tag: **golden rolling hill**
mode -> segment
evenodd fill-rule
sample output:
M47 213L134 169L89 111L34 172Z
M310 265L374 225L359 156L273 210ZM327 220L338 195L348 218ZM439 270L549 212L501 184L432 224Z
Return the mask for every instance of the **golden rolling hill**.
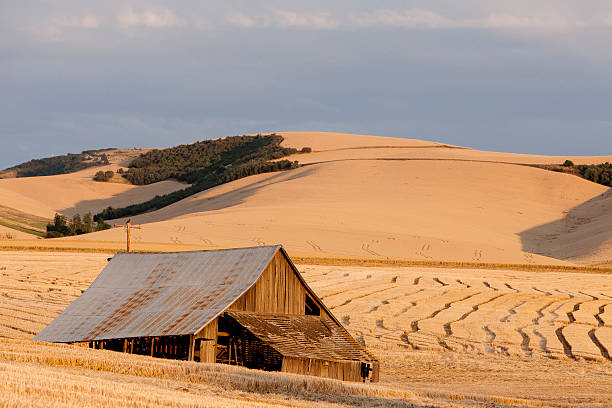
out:
M213 188L157 211L133 217L132 222L144 226L133 234L139 249L155 249L155 244L182 249L188 247L226 247L281 243L295 256L389 259L435 260L529 264L603 264L612 259L612 196L607 188L572 175L553 172L524 165L561 163L568 158L577 163L598 163L612 161L612 157L556 157L487 152L419 140L330 133L283 132L284 145L299 148L312 147L312 153L293 156L304 166L287 172L256 175ZM181 187L178 183L167 182L141 187L110 183L96 183L90 180L92 169L70 175L23 179L0 180L1 204L33 214L50 216L54 211L73 212L96 211L109 205L120 206L145 200L155 195ZM124 238L122 230L112 230L66 239L76 245L105 241L121 242Z

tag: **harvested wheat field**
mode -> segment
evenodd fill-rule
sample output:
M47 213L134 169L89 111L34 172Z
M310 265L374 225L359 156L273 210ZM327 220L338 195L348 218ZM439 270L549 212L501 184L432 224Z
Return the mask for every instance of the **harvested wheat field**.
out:
M612 286L610 275L561 272L533 272L412 267L299 265L304 277L354 336L364 342L381 361L381 385L372 386L275 373L265 373L233 367L163 360L78 347L35 343L28 341L86 289L107 262L107 254L1 251L0 256L0 371L0 406L110 406L160 406L183 407L218 406L366 406L608 406L612 395L612 363L608 354L612 346Z
M612 190L573 175L548 171L527 164L560 164L566 159L589 164L612 161L612 157L554 157L485 152L427 141L341 134L293 132L284 134L286 146L311 147L313 152L290 157L304 166L288 171L255 175L212 188L156 211L130 218L143 228L132 232L133 248L140 251L179 251L282 243L292 257L298 258L306 280L354 336L381 360L381 384L376 387L229 367L155 359L70 346L34 343L28 341L88 287L114 252L124 247L125 231L118 229L54 240L28 239L28 233L40 233L53 213L95 212L109 205L119 207L184 187L181 183L166 181L143 187L91 181L96 168L66 175L0 180L0 247L13 250L0 253L0 370L9 375L0 376L0 406L105 406L186 406L441 406L608 406L612 396L612 283L608 269L572 270L577 266L610 265L612 261ZM111 169L127 163L112 161Z
M577 157L538 156L488 152L420 140L318 132L284 132L284 145L298 148L311 147L313 152L288 157L304 165L294 170L251 176L212 188L156 211L132 217L134 223L143 224L145 228L134 233L134 242L146 243L144 249L157 245L181 245L196 248L218 248L282 243L294 256L347 258L430 260L531 264L608 264L612 259L612 217L612 196L608 188L573 175L555 172L525 165L559 163L569 158L576 163L599 163L612 160L611 156ZM95 212L109 206L119 207L148 200L154 196L183 188L184 184L168 181L137 187L126 184L93 182L91 178L98 167L66 175L0 180L0 206L38 217L50 217L57 211L67 214ZM117 229L62 239L87 248L109 246L98 242L122 242L122 232ZM109 168L115 168L124 163L112 163Z
M277 132L285 138L283 145L290 147L301 148L305 146L313 148L312 154L305 155L297 155L290 157L303 163L313 163L342 160L384 159L469 161L518 164L561 164L568 158L576 164L595 164L612 161L612 156L556 156L536 155L482 151L466 147L449 145L437 142L413 139L325 132Z
M134 234L135 242L189 245L204 248L219 248L281 243L295 256L345 258L432 260L529 264L605 264L612 259L612 195L609 188L572 175L526 166L525 163L562 163L567 157L535 156L487 152L416 140L367 136L304 132L300 133L284 133L286 146L311 147L314 152L290 157L305 165L294 170L251 176L212 188L156 211L132 217L133 222L145 226ZM118 229L65 239L71 242L121 242L123 233ZM599 163L612 157L571 157L577 163ZM71 203L71 208L86 208L86 202Z

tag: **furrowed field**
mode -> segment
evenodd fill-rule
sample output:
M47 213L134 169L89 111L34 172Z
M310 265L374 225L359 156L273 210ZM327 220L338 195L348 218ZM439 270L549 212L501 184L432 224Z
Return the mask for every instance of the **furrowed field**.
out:
M0 254L0 406L165 406L180 407L225 406L405 406L608 406L612 396L612 286L610 275L561 272L534 272L379 266L374 267L298 265L306 279L348 329L381 360L381 385L344 384L336 381L274 373L266 373L225 366L163 360L71 346L36 343L28 341L85 290L106 263L109 254L9 251Z

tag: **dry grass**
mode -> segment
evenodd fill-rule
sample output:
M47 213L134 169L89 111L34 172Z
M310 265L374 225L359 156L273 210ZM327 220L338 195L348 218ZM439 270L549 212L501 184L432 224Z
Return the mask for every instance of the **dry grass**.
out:
M110 351L94 350L76 346L34 343L22 340L0 339L0 370L6 373L4 382L0 381L0 390L7 392L20 391L19 395L36 393L53 402L74 401L76 396L86 391L94 397L107 398L110 394L117 402L131 395L134 406L150 406L151 398L164 402L164 395L158 391L152 395L140 389L130 390L129 384L143 385L153 380L171 395L174 390L188 392L225 395L240 406L241 400L266 402L263 406L279 404L293 406L306 402L315 402L319 405L411 407L434 403L438 406L456 406L453 402L496 402L517 406L533 405L535 402L517 398L487 397L447 392L416 392L333 380L280 373L268 373L231 366L155 359L144 356L126 355ZM181 401L168 401L162 406L234 406L229 404L220 404L212 397L211 404L197 405L193 400ZM101 378L119 383L119 388L108 389L108 384L89 385L88 378ZM61 376L61 381L42 381L54 371ZM29 368L36 368L36 374L31 373Z
M568 272L606 274L612 273L612 268L609 262L591 266L523 264L475 262L395 259L351 258L323 257L307 257L293 256L292 260L296 263L307 265L338 266L383 267L412 267L470 269L497 270L556 272ZM77 241L49 240L16 240L13 235L10 242L0 242L0 251L22 251L92 253L105 253L112 254L125 250L125 244L114 242ZM210 245L150 243L146 242L132 242L134 252L173 252L181 250L202 250L213 249ZM215 250L222 247L214 246Z
M222 406L539 406L607 406L612 396L612 367L587 334L592 330L605 347L612 346L611 328L612 287L605 276L596 274L546 273L407 267L364 267L303 265L304 276L354 335L363 340L380 359L382 366L381 385L374 386L277 373L266 373L234 367L164 360L72 346L33 343L28 340L56 316L86 288L106 263L106 254L23 252L0 252L0 394L0 406L158 406L181 407ZM572 358L568 357L554 332L559 328L571 347ZM526 354L519 328L528 336L530 355Z
M491 396L534 399L548 404L561 403L604 405L612 398L612 364L609 353L612 348L612 284L608 276L600 274L553 273L432 268L375 268L303 265L301 269L309 283L347 328L382 359L382 380L402 384L413 389L472 393Z
M336 258L332 257L292 257L293 261L297 263L308 265L347 266L384 267L384 266L403 267L416 267L420 266L428 268L478 269L493 270L534 271L548 271L553 272L566 271L584 273L596 273L601 274L612 273L612 267L608 267L607 264L592 266L554 265L498 263L474 262L450 261L435 261L400 259Z
M363 403L372 391L362 386L354 386L336 381L315 379L304 381L303 377L278 374L263 375L259 372L226 366L162 360L139 356L124 355L108 351L91 350L73 346L45 345L22 341L0 340L0 360L4 363L26 363L32 365L82 371L93 373L102 373L129 378L164 380L181 384L187 389L195 385L227 392L238 391L255 394L276 394L283 397L292 396L307 399L340 400L350 396Z
M144 381L73 370L60 370L38 365L0 363L0 371L2 375L0 382L0 407L101 407L105 406L138 407L244 407L255 406L268 407L273 405L246 400L241 401L235 398L216 396L212 393L208 393L206 387L200 387L195 391L180 384L167 381Z
M404 390L394 390L388 387L363 385L358 383L346 383L335 380L280 373L268 373L224 365L195 363L157 359L144 356L126 355L110 351L94 350L76 346L34 343L21 340L0 339L0 367L23 364L94 373L100 373L141 379L152 379L180 383L186 388L198 386L219 390L237 395L236 392L254 394L265 395L265 400L271 402L279 398L333 403L354 406L413 406L411 402L421 403L425 400L432 398L454 400L484 400L475 396L462 395L454 393L439 393L415 392ZM526 405L528 401L517 399L505 399L510 403L517 405Z
M514 398L484 398L480 396L445 392L415 392L404 390L395 390L389 387L372 386L280 373L267 373L230 366L164 360L141 356L125 355L109 351L91 350L77 346L43 345L22 340L0 339L0 372L4 372L4 378L0 382L0 395L12 395L13 402L24 402L34 397L45 400L46 406L63 406L62 402L73 403L82 399L84 395L96 402L92 406L123 406L128 400L131 406L248 406L255 401L266 402L260 406L307 406L314 402L318 405L412 407L434 404L438 406L458 406L451 401L490 402L499 401L518 406L533 405L528 401ZM162 389L146 389L141 385L153 383ZM194 399L194 394L204 394L204 401ZM99 377L107 379L100 384ZM225 397L219 402L219 394ZM109 403L109 396L115 401Z
M101 241L103 242L56 239L38 239L34 240L17 238L9 241L0 241L0 251L7 251L50 252L79 253L97 253L112 254L126 250L125 242L119 242ZM132 242L131 247L133 252L164 252L189 251L207 249L211 249L210 246L186 244L162 243L136 242ZM122 229L119 233L125 234Z
M469 271L457 271L448 269L332 267L310 265L302 268L310 284L339 318L349 322L348 327L369 344L376 347L392 344L402 345L411 349L468 352L505 356L559 358L611 361L608 350L612 350L612 283L606 275L580 275L564 272L542 274L529 272L477 270Z

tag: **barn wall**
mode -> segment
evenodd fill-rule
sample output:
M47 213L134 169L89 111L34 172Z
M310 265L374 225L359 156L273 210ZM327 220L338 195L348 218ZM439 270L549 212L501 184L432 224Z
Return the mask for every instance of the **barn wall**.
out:
M330 361L315 359L284 357L281 371L285 372L305 375L309 375L346 381L361 382L361 362L357 361Z
M231 305L226 310L305 315L305 299L307 292L304 286L283 254L278 251L255 284ZM337 362L312 359L300 359L284 357L282 364L282 371L302 374L306 374L349 381L361 381L361 369L360 362L346 361ZM201 362L215 362L218 331L218 317L202 329L194 338L214 339L210 341L200 341L199 357ZM374 369L372 380L376 382L378 375L378 365ZM321 315L333 320L325 310L321 306Z
M305 290L289 264L281 253L277 252L273 259L255 284L242 296L228 308L228 310L262 312L269 313L304 314L305 306Z
M290 314L305 315L305 302L306 290L289 263L279 250L276 254L257 282L242 296L233 303L227 310ZM325 311L321 308L321 315L331 318Z
M373 362L372 367L373 368L371 382L379 382L380 378L380 364L378 361L374 361L376 362Z
M255 284L244 294L233 303L227 310L304 315L306 290L288 262L282 253L278 251ZM201 330L194 338L214 339L211 341L201 341L199 356L201 362L215 362L218 325L218 319L215 319ZM321 314L329 317L322 308Z
M199 358L201 362L214 363L216 359L216 346L217 342L218 322L218 318L216 318L204 327L201 331L196 334L195 339L207 339L200 341Z

